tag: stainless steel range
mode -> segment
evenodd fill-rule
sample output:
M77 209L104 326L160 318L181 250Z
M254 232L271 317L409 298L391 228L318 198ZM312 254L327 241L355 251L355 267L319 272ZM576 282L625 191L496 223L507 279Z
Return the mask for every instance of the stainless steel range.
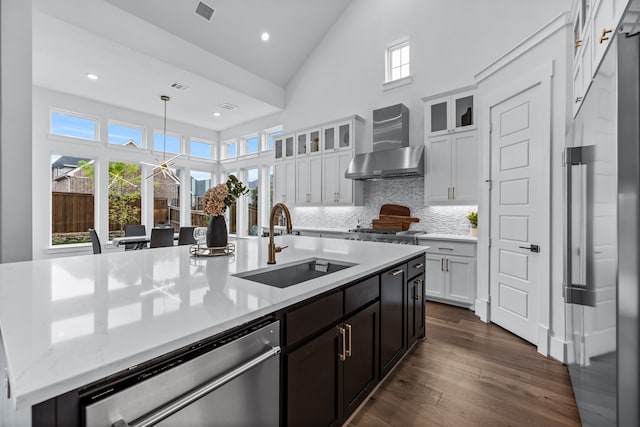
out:
M345 238L349 240L370 241L399 244L412 244L417 245L417 235L426 233L424 231L412 230L402 231L365 228L349 229L350 235Z

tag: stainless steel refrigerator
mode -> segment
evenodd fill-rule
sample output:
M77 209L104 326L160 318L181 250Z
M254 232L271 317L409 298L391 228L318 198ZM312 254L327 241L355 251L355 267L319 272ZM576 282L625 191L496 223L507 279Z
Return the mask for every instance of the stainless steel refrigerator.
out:
M583 426L638 426L638 384L639 380L638 337L640 238L638 224L640 206L640 35L618 33L610 46L568 135L564 158L565 223L564 288L567 339L569 343L567 358L573 388Z

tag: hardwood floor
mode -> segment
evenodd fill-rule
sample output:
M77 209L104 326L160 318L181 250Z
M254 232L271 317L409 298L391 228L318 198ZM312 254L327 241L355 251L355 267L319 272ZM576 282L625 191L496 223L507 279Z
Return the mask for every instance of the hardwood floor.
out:
M470 310L437 303L427 302L427 339L417 343L350 423L351 427L423 426L580 426L580 421L566 365L538 354L534 346L493 324L485 324Z

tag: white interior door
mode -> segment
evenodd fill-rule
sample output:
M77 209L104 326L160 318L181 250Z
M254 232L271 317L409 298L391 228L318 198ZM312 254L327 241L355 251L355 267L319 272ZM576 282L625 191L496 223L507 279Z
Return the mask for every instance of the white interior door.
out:
M544 139L542 113L542 90L540 84L531 88L491 107L491 155L490 282L490 316L492 321L528 341L538 344L537 329L540 291L548 277L547 267L540 252L550 251L549 247L540 246L537 253L533 245L547 244L544 216L549 214L549 188L543 188L545 180L540 174L547 173L549 160L543 157L550 141Z

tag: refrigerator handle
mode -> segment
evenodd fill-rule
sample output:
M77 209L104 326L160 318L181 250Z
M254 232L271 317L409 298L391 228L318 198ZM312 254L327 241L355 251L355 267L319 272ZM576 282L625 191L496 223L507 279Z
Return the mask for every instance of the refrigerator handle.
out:
M573 269L572 262L573 262L572 255L573 250L572 243L573 216L572 207L573 196L572 191L572 166L582 165L586 165L589 154L593 147L589 146L567 147L563 153L563 165L565 174L564 179L564 237L563 242L564 246L563 254L564 262L563 295L566 303L590 306L595 306L595 295L593 291L588 288L588 282L584 285L574 284L572 274Z

